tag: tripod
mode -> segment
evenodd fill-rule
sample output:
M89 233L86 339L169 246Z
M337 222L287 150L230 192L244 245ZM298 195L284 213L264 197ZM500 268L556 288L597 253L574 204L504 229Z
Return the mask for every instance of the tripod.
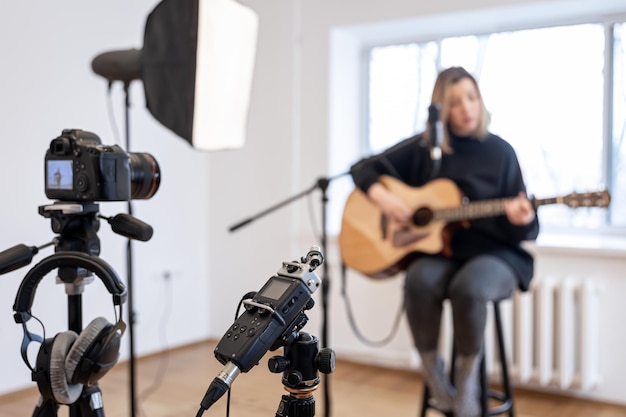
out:
M275 417L313 417L315 413L315 401L313 393L318 387L320 381L318 370L324 374L333 373L335 366L334 350L327 348L318 350L319 342L318 338L305 332L299 332L292 343L284 347L284 355L271 357L268 363L269 370L274 373L283 373L282 382L285 389L290 394L282 396Z
M100 252L100 241L97 235L100 223L98 219L98 203L72 203L70 204L59 204L39 207L39 213L46 218L50 218L52 230L60 235L54 252L65 251L77 251L97 256ZM58 280L65 285L68 298L68 329L78 333L82 332L82 295L85 285L93 282L93 275L80 268L59 268ZM101 391L97 382L90 386L85 386L78 400L73 404L69 405L69 417L105 417ZM41 397L33 413L33 417L56 417L60 405L52 400Z
M31 247L21 244L0 253L0 275L29 264L39 249L55 244L55 250L60 256L46 263L52 256L47 258L29 272L22 283L14 306L16 321L24 326L24 340L22 344L22 357L32 371L42 395L32 415L36 417L56 417L60 403L68 404L70 417L104 417L101 392L96 382L116 363L119 347L113 340L118 340L124 330L122 306L126 296L125 288L112 268L98 258L100 251L100 241L97 235L101 218L107 219L115 232L134 239L149 240L152 235L152 227L125 214L120 214L110 219L98 214L98 204L91 202L57 202L53 204L39 207L39 214L51 220L52 230L60 235L51 242L39 247ZM55 338L46 340L26 330L26 322L30 317L30 306L38 283L51 269L58 269L58 282L65 284L68 301L68 329L79 335L82 330L82 295L85 285L94 281L93 272L102 269L98 274L114 297L114 304L120 305L118 323L113 327L106 339L99 341L103 346L111 347L115 360L106 359L102 364L96 359L97 371L88 370L88 381L83 385L71 384L76 394L62 394L64 398L57 400L54 388L49 375L52 364L40 363L38 354L37 367L31 366L27 358L27 346L32 340L43 344L39 354L51 352ZM65 374L62 368L56 375L61 371L65 382ZM63 357L57 357L56 361L63 361Z
M346 172L335 176L327 178L319 178L313 186L254 215L230 227L228 231L233 232L249 223L309 194L318 189L321 191L321 215L322 223L321 250L326 253L327 246L327 207L328 199L327 192L330 182L349 173ZM328 342L328 303L330 284L330 280L328 262L324 262L322 279L323 283L322 288L322 342L325 346ZM325 417L330 417L331 403L330 393L327 375L324 375L324 379Z

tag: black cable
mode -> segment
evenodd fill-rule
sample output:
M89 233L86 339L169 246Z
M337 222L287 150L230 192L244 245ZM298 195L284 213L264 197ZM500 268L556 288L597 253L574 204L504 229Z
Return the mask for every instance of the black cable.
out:
M225 393L227 393L226 416L227 417L229 416L230 410L231 390L229 386L218 378L215 378L209 387L202 401L199 409L195 417L201 417L206 410L218 399ZM253 291L245 294L241 299L236 310L234 321L236 321L239 315L239 310L240 310L244 300L253 298L257 293Z
M239 312L243 304L244 300L253 298L256 294L255 290L254 292L249 292L242 297L239 302L236 311L234 319L235 322L239 316ZM227 390L226 409L226 417L229 417L230 413L231 396L232 388L231 388Z
M372 340L367 338L359 329L354 316L346 289L347 288L346 281L346 266L342 263L342 287L341 294L345 301L347 315L351 328L358 339L365 344L370 346L377 347L383 346L388 343L394 338L398 331L402 315L405 306L404 302L400 303L400 307L396 315L395 321L389 334L381 339L379 340Z

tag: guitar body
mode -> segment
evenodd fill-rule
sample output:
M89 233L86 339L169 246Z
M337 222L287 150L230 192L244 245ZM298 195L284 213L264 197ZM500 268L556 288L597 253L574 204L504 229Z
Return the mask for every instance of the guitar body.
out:
M339 242L343 262L349 267L373 278L381 278L390 277L406 266L416 253L438 253L444 251L445 243L443 237L447 222L434 219L423 226L402 226L386 218L378 207L370 201L366 194L357 188L350 194L345 205ZM384 176L379 180L386 188L399 197L414 211L425 208L432 210L451 208L461 205L463 196L459 189L452 181L445 179L436 179L422 187L417 188L408 186L393 177Z
M345 265L372 278L383 278L393 276L399 271L406 268L409 261L420 253L433 254L437 253L450 254L449 242L454 226L462 225L463 221L505 214L505 203L509 198L477 201L464 204L462 194L454 182L447 179L436 179L421 187L411 187L392 177L382 176L379 180L388 190L403 200L414 213L412 221L409 225L401 225L390 220L382 212L361 190L355 189L347 199L342 219L342 226L339 241L342 258ZM607 190L598 192L572 193L563 196L530 200L536 210L540 206L550 204L565 204L571 208L590 207L608 207L611 197Z

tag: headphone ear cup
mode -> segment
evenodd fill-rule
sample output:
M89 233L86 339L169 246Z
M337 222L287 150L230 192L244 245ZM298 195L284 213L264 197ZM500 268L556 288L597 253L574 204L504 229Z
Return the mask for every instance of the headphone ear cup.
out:
M116 335L105 345L105 341L115 327L102 317L97 317L91 321L87 327L81 332L74 343L65 360L65 372L67 380L71 383L81 383L89 386L100 379L116 363L119 356L119 344L120 336Z
M80 396L83 388L83 384L69 384L66 375L65 362L68 353L79 336L73 331L67 331L58 334L54 337L50 351L49 364L49 373L50 387L52 394L54 400L61 404L72 404L76 402Z

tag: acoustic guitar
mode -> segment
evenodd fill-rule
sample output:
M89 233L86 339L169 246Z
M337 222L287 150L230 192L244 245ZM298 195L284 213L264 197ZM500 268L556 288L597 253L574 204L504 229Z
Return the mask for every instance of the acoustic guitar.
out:
M389 190L401 198L414 212L411 225L401 225L387 218L377 206L358 188L353 191L347 199L343 214L339 244L343 261L345 265L372 278L383 278L390 277L406 267L407 262L415 255L421 253L433 254L447 251L446 244L452 231L450 226L466 220L496 216L505 214L504 204L507 198L480 201L465 203L463 194L450 179L436 179L421 187L411 187L390 176L382 176L379 181ZM574 193L559 197L530 200L536 210L539 206L551 204L565 204L572 208L585 207L608 207L611 198L607 191Z

